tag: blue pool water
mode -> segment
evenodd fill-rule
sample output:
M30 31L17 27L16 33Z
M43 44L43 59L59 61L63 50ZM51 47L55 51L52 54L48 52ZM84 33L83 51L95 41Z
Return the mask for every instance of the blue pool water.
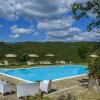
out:
M71 77L84 74L87 74L86 66L76 65L64 65L62 66L58 66L48 67L50 66L43 68L35 68L21 69L17 69L9 70L11 69L6 70L8 69L4 70L6 69L1 69L0 72L5 74L13 76L19 78L29 81L35 82L37 80L48 80L52 79L53 80L67 77Z

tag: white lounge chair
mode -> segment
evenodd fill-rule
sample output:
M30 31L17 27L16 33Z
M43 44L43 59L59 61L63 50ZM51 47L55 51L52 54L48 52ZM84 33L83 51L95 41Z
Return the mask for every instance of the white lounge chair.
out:
M48 65L53 64L49 61L44 61L45 66L46 65Z
M72 64L72 61L70 61L69 64Z
M60 64L60 62L58 61L56 61L56 64Z
M0 66L3 66L4 64L0 62Z
M5 66L6 65L9 65L9 62L8 61L4 61Z
M51 90L51 82L53 81L49 80L45 80L42 82L40 82L40 89L42 92L49 93Z
M61 64L66 64L66 62L64 61L60 61Z
M47 64L53 64L49 61L47 61Z
M39 93L39 83L18 83L17 86L17 99L19 99L19 97L29 96L33 96L37 93Z
M40 61L40 65L46 65L46 62L44 61Z
M12 91L12 83L6 83L6 81L4 81L0 80L0 92L2 95L9 92L10 94Z
M27 65L32 66L30 65L34 65L36 64L30 61L27 61Z

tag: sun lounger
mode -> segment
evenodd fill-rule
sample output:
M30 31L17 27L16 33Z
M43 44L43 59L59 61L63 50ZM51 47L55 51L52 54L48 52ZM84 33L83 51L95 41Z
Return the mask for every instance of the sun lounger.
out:
M14 63L11 63L11 65L15 66L19 66L20 64L16 62L12 62Z
M9 65L9 62L8 61L4 61L5 66L6 65Z
M4 81L0 80L0 92L3 96L4 93L9 93L7 92L11 93L12 91L12 83L6 83L6 81Z
M44 61L45 66L46 65L48 65L52 64L52 63L48 61Z
M29 96L33 96L37 93L39 93L39 83L18 83L17 86L17 99L20 97Z
M44 65L44 62L42 61L40 61L40 65Z
M56 64L60 64L60 62L58 61L56 61Z
M27 65L32 66L30 65L34 65L36 64L30 61L27 61Z
M61 64L66 64L66 62L64 61L60 61Z
M4 64L0 62L0 66L3 66Z
M51 90L51 82L53 81L49 80L45 80L42 82L40 82L40 89L42 92L49 93Z
M53 64L51 62L47 61L42 61L41 60L40 65L48 65Z

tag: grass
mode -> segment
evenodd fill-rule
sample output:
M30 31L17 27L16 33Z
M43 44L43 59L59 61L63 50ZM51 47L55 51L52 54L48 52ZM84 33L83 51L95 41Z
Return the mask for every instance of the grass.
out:
M32 67L27 65L14 66L8 65L10 66L0 66L0 68L7 68L11 69L22 68L27 68Z
M11 69L22 68L26 68L39 67L52 66L55 66L53 65L40 65L32 66L26 65L14 66L10 65L8 66L0 66L0 69L4 68L9 69L7 68ZM88 63L78 63L75 65L83 65L88 66Z
M34 68L39 67L44 67L49 65L40 65L32 66L26 65L14 66L10 65L8 66L0 66L1 70L2 68L6 68L9 69L7 68L11 69L22 68L31 68L36 67ZM52 66L52 65L51 64L51 66Z
M81 63L78 63L76 64L88 66L88 62L83 63L85 62Z

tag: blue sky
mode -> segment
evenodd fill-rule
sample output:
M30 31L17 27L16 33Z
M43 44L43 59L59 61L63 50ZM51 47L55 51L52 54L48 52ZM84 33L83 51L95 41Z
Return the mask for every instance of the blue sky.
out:
M90 19L82 18L80 21L75 21L75 19L73 19L71 12L71 4L76 2L79 3L85 2L88 0L54 0L56 1L50 0L0 0L0 41L15 42L31 41L40 42L52 41L52 42L56 41L67 42L88 41L98 41L97 34L99 33L92 32L88 32L86 26L89 24L90 20L91 19L94 18L92 14L89 11L88 15L90 16Z

